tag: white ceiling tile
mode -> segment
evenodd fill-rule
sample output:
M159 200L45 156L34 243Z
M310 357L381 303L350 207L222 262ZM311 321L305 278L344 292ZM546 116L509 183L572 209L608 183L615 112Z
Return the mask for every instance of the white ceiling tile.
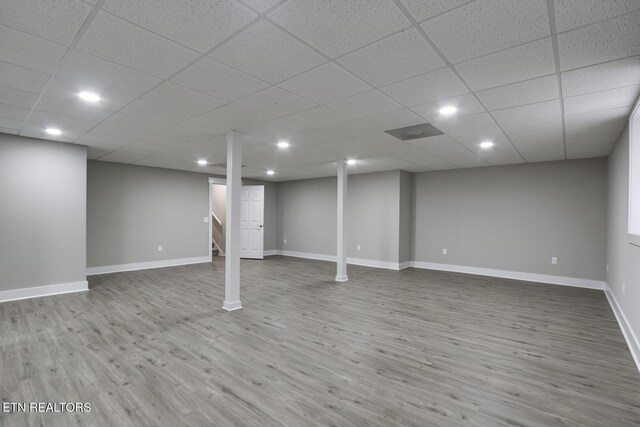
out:
M559 98L558 83L557 75L551 75L543 77L476 92L476 94L488 110L494 110L512 107L527 104L551 100Z
M405 106L411 107L453 97L467 93L467 89L457 76L448 68L444 68L383 87L380 90L389 96Z
M410 27L410 22L392 2L381 0L328 0L319 2L314 0L290 0L268 15L286 29L329 56L334 58L405 28Z
M210 117L204 116L198 116L183 122L179 124L180 127L202 131L212 134L223 134L235 130L234 126L226 122L214 119Z
M353 121L330 126L321 129L322 132L330 135L335 140L339 140L368 134L376 132L376 130L364 124L357 121Z
M127 68L114 63L75 51L69 57L58 73L59 76L65 77L74 81L81 85L87 85L88 87L103 88L135 97L140 95L162 81L156 77Z
M432 169L405 160L389 157L376 157L372 158L367 158L366 160L371 162L378 163L393 169L394 170L402 170L408 172L422 172L427 171Z
M74 141L80 134L76 131L71 131L66 133L59 136L52 136L40 131L40 129L33 131L27 128L26 128L20 132L19 131L19 135L26 137L42 139L52 141L56 141L70 143Z
M446 135L439 136L419 139L409 141L411 145L418 147L439 158L458 167L475 167L486 166L489 164L476 154Z
M128 115L123 113L117 113L112 116L103 122L103 124L121 128L125 128L142 132L153 133L166 129L169 125L166 123L142 118Z
M571 97L565 97L564 102L565 114L575 114L621 107L627 107L631 108L637 100L640 93L640 86L630 86L621 88Z
M215 109L205 114L205 116L232 124L235 129L245 127L272 119L273 116L253 110L237 104L230 103Z
M135 165L153 167L163 167L173 163L184 161L185 159L181 157L164 154L152 156L141 160L133 162Z
M402 109L369 117L361 120L365 124L373 128L381 131L385 131L424 123L423 119L408 109Z
M39 93L43 90L49 79L50 75L42 72L31 69L0 61L0 85L29 92Z
M492 112L493 116L501 126L511 123L515 123L561 117L561 108L559 100L551 100L553 101L548 101L503 109Z
M85 145L107 150L110 152L129 144L133 143L135 141L117 136L110 136L92 131L83 134L76 142Z
M335 137L326 132L319 130L313 130L297 134L292 137L291 144L293 148L304 145L310 145L323 143L335 141Z
M118 110L133 100L133 97L99 87L91 86L61 77L54 77L44 93L45 96L76 102L79 100L78 93L85 91L92 92L98 94L101 98L99 102L92 106L112 111Z
M272 120L241 129L243 140L248 143L273 145L274 147L278 140L285 140L289 141L295 134L302 133L311 129L307 127L281 118Z
M563 71L640 54L640 31L638 31L638 22L640 18L640 11L628 15L583 27L558 35L558 45L560 60L560 66Z
M177 42L203 53L210 50L254 19L257 15L233 0L192 0L187 3L173 0L140 0L136 1L120 0L107 0L102 8Z
M0 86L0 100L3 103L20 107L31 109L35 103L38 97L38 95L34 93L8 87Z
M546 0L478 0L469 4L439 16L422 24L423 29L450 62L457 63L524 43L550 35L550 31Z
M239 0L244 4L256 10L261 13L265 12L280 2L282 0Z
M348 117L330 110L324 107L317 107L311 109L296 113L285 117L287 120L307 126L311 128L320 128L332 125L349 121L352 120Z
M197 114L192 111L184 110L172 107L162 104L139 99L134 101L120 111L121 112L130 115L149 119L170 124L176 124L193 117Z
M143 96L141 100L148 102L162 104L180 110L186 114L197 115L226 104L226 101L170 82L165 82Z
M23 124L24 124L24 120L20 120L2 117L0 115L0 127L4 129L9 129L13 131L13 133L15 133L22 128Z
M269 88L239 100L238 103L252 109L268 114L279 117L312 108L317 105L298 96L276 87Z
M431 124L443 132L448 134L486 130L487 129L496 129L496 124L486 112L472 115L451 117L431 122Z
M498 128L492 129L485 129L478 131L459 133L461 134L451 134L451 137L463 145L488 162L493 165L523 163L524 160L504 133ZM484 141L491 141L495 145L489 149L482 149L479 144Z
M602 91L626 86L637 85L640 81L640 56L620 60L561 73L564 96L571 96L594 92Z
M99 158L100 161L104 161L122 163L132 163L154 155L156 155L162 152L161 148L154 145L142 143L134 143L119 149Z
M136 130L119 127L112 126L102 123L95 127L91 132L93 134L98 134L113 138L121 138L125 140L136 141L149 137L149 133L143 132Z
M212 52L210 56L228 65L273 84L280 82L325 62L325 57L267 21L262 20L254 24Z
M94 127L96 123L90 121L53 114L36 110L31 115L25 127L25 129L32 131L43 131L49 127L59 128L64 133L62 135L74 133L83 133Z
M411 28L388 37L338 59L339 63L349 70L374 86L377 87L386 85L444 67L445 63L415 28Z
M473 90L479 90L509 84L555 73L554 57L551 39L547 38L468 61L454 66L460 75Z
M95 122L99 122L105 119L113 113L113 111L103 109L96 106L86 104L81 102L77 99L73 101L69 101L57 98L43 96L36 106L37 110L54 114L76 118Z
M69 46L73 40L91 11L92 7L77 0L59 0L53 1L25 0L5 0L2 4L0 15L0 23L61 45Z
M591 112L588 113L565 115L565 121L567 152L568 158L579 158L605 156L609 154L610 150L618 139L628 120L628 116L629 108L623 107L614 109Z
M384 94L376 90L367 92L356 95L327 104L327 107L333 110L355 119L373 116L391 111L402 109L402 106Z
M8 62L17 65L49 73L54 71L65 52L66 48L60 45L27 34L17 30L0 25L0 53L0 61Z
M626 13L640 9L640 3L636 0L611 0L607 1L599 0L554 0L555 6L554 6L557 32L563 32L576 27L585 25Z
M369 90L370 86L336 65L332 63L328 63L307 72L280 84L279 86L289 91L319 104L324 104Z
M163 78L168 77L198 58L198 54L172 42L105 12L99 12L88 29L77 44L77 49L81 51L119 64Z
M162 137L173 138L180 140L194 142L203 143L210 141L219 136L219 134L205 130L192 127L190 128L178 126L174 126L169 128L162 132Z
M266 83L214 60L204 57L171 79L173 81L185 86L229 101L233 101L270 86Z
M565 158L564 150L562 121L562 117L554 117L548 119L505 124L503 128L508 137L518 149L527 162L535 162L561 160Z
M476 0L431 0L427 1L421 0L400 0L404 5L416 21L420 22L436 16Z
M0 103L0 117L2 117L15 120L19 120L24 121L28 117L30 110L29 108L20 107L18 106Z
M485 112L485 110L482 106L472 94L468 94L460 96L446 99L413 107L410 109L429 122L444 119L440 112L441 107L452 106L457 108L456 117L460 117Z

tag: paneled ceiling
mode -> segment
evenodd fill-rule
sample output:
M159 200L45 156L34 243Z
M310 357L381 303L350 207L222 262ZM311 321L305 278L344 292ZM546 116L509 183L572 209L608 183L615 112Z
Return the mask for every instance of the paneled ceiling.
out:
M87 145L90 159L222 174L225 170L195 163L200 158L217 165L226 161L224 133L237 129L244 137L244 176L279 181L333 175L337 158L357 158L352 173L400 169L412 172L606 156L619 136L640 91L640 0L193 0L186 2L171 0L1 0L0 5L0 132ZM436 126L444 135L401 142L383 131L428 122ZM96 92L102 98L94 105L77 98L80 91ZM455 114L444 117L439 110L446 105L458 108ZM49 126L63 131L58 137L44 133ZM291 142L288 149L276 149L279 139ZM479 147L482 141L495 142L490 150Z

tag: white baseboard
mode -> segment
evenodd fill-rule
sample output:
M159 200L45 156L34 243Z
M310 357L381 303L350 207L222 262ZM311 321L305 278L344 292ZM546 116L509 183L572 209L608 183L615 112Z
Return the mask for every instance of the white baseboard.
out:
M282 250L277 250L277 255L292 257L309 259L316 260L336 262L336 256L332 255L319 254L294 251Z
M106 266L94 267L88 267L86 273L88 276L101 274L140 270L156 268L194 264L211 262L212 258L209 256L204 256L200 257L197 257L174 259L153 261Z
M401 268L401 264L392 262L374 260L349 257L348 256L347 261L348 264L355 265L394 270L398 270L409 267L408 263L403 263ZM336 256L332 255L320 254L282 250L277 250L275 254L285 256L325 261L336 262Z
M276 250L265 250L263 253L264 256L272 256L280 254L278 252L280 251Z
M75 282L49 285L35 287L14 289L12 290L0 291L0 303L5 302L26 299L63 294L84 291L88 290L88 281L79 281Z
M623 311L608 284L605 284L605 294L619 325L633 358L639 371L640 371L640 341L634 332Z
M522 272L504 270L476 267L414 261L412 267L423 269L446 271L495 277L526 281L560 285L602 290L605 288L605 282L596 280L559 276Z

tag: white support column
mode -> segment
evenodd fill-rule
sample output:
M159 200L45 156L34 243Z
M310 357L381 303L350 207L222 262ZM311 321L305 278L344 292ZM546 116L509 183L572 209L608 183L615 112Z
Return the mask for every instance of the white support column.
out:
M227 146L227 181L226 231L225 274L225 298L223 306L224 309L230 311L242 308L240 298L240 206L242 154L242 143L240 136L237 132L230 132L226 134Z
M344 282L348 280L347 271L347 250L346 227L346 208L347 186L347 165L345 159L341 159L336 163L338 164L337 185L337 273L335 281L340 282Z

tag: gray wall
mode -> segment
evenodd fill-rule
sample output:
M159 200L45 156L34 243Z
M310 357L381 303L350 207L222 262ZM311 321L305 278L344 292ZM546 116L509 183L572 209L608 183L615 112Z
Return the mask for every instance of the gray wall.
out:
M414 191L414 175L410 173L402 171L400 174L400 196L399 207L400 211L399 228L399 263L413 261L414 231L414 201L413 197Z
M85 281L86 227L86 147L0 134L0 291L22 288Z
M212 210L221 221L223 226L221 226L214 220L212 220L212 237L222 251L225 252L226 238L226 185L211 185L212 199Z
M354 175L348 176L347 230L348 257L390 262L398 262L399 258L400 182L400 171ZM337 185L335 177L286 182L279 183L278 234L278 249L327 255L336 255L336 211ZM361 245L361 250L357 251L357 245ZM282 243L286 237L287 243Z
M415 246L414 253L416 261L430 262L601 280L605 277L607 164L605 158L420 173L415 175ZM550 261L552 256L558 256L558 265L552 265ZM442 255L442 248L447 248L449 255Z
M87 249L87 267L115 265L160 260L207 256L209 225L202 220L209 215L208 202L208 175L180 171L95 161L88 161ZM157 252L158 245L163 245L163 252Z
M184 258L207 256L209 225L202 220L209 215L208 174L96 161L88 161L87 238L87 267L94 267ZM252 180L252 184L265 184L265 250L275 249L277 198L277 185ZM156 251L159 245L163 245L163 252Z
M629 175L629 132L627 127L609 157L608 243L607 260L609 264L609 271L607 275L607 282L621 307L636 336L640 338L640 248L630 244L627 235ZM626 285L623 293L623 282Z

